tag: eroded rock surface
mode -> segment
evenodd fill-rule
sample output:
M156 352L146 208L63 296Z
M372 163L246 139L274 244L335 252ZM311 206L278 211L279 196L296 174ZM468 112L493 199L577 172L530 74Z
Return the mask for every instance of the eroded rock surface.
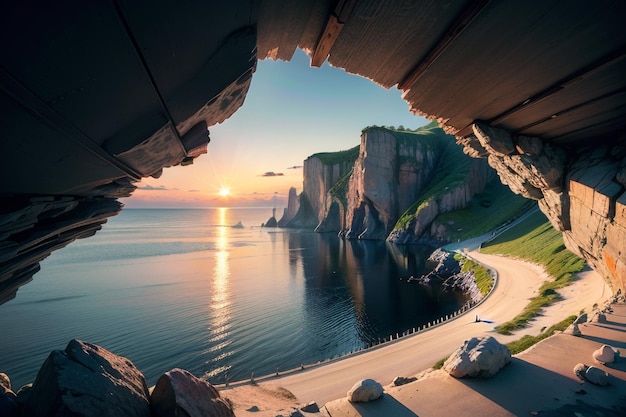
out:
M503 129L478 122L473 124L473 134L456 140L464 149L465 153L476 158L487 158L490 166L496 170L502 182L514 192L527 198L538 200L539 207L557 230L561 231L567 248L588 262L592 267L609 281L614 291L626 289L626 165L626 150L624 146L601 145L575 149L567 149L533 137L514 135Z
M32 417L62 416L141 417L151 416L148 397L148 390L143 374L127 359L116 355L101 347L77 340L71 340L64 351L58 350L52 351L40 369L25 404L23 414Z

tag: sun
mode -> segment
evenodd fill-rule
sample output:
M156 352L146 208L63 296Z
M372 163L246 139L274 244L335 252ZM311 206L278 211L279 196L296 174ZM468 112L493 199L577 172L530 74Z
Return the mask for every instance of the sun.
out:
M228 197L230 194L230 190L228 187L222 186L219 191L218 194L223 197Z

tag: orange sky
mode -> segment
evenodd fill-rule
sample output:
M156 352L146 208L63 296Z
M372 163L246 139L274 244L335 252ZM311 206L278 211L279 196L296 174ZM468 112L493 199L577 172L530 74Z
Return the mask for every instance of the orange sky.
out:
M291 62L265 60L259 62L243 107L223 123L209 128L211 141L208 146L208 154L200 156L191 166L167 168L159 179L149 178L142 180L132 197L121 200L129 207L233 207L240 206L285 207L289 188L295 186L299 194L302 190L302 166L304 159L315 153L345 150L360 144L360 130L369 125L402 126L413 129L426 124L428 120L411 114L398 89L386 90L365 79L324 64L321 68L311 68L306 54L298 49ZM229 196L219 195L221 187L229 187Z

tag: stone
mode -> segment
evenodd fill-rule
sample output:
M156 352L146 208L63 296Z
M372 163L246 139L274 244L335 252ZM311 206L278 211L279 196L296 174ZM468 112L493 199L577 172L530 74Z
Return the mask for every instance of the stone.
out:
M305 406L301 408L301 411L309 413L318 413L320 410L318 405L315 401L311 401Z
M65 350L52 351L40 369L24 406L23 414L33 417L70 415L74 417L89 416L114 417L118 416L139 417L150 417L150 410L148 398L148 389L143 375L128 359L116 355L101 347L74 339L69 342Z
M615 361L615 352L613 348L607 345L603 345L592 354L594 360L602 364L611 363Z
M457 378L461 378L466 376L487 378L493 376L502 368L506 365L511 362L511 354L508 348L504 345L500 343L493 337L473 338L465 342L445 361L442 369L452 376Z
M582 334L577 323L572 323L571 325L567 327L563 333L575 336L581 336Z
M254 405L249 408L245 410L247 411L250 412L259 412L260 410L258 406Z
M206 381L198 378L187 371L176 368L167 372L159 378L150 398L150 403L154 417L176 417L180 416L193 417L209 416L214 417L234 417L234 413L230 404L222 398L216 388Z
M585 374L588 368L588 366L582 363L578 363L573 369L573 373L579 378L582 380L586 379L585 378Z
M347 393L347 399L351 402L367 402L375 400L379 398L383 395L383 388L381 384L376 381L372 379L365 379L355 383L351 389Z
M19 388L21 389L16 392L18 404L22 405L22 406L26 403L32 389L33 383L29 383Z
M5 417L17 417L21 415L18 403L17 398L14 393L10 390L0 390L0 416Z
M540 138L520 135L515 139L516 145L516 150L521 154L525 154L531 156L536 156L541 155L544 146L543 142Z
M4 373L0 373L0 387L4 389L5 390L11 390L11 384L10 379L8 375Z
M500 156L504 156L513 154L517 151L515 145L508 131L498 128L490 126L484 123L477 122L472 125L472 127L474 134L478 139L483 148L485 148L490 154L494 154Z
M603 386L608 385L608 373L594 366L589 366L585 373L585 379L590 382L594 384Z
M292 409L289 413L288 417L304 417L304 415L297 409Z
M394 386L399 386L404 385L417 380L417 378L415 377L406 377L398 376L394 378L392 383L393 383Z

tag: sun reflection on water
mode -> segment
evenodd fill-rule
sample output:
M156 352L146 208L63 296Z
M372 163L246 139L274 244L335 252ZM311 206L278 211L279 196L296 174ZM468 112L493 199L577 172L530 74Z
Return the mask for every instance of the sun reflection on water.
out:
M211 312L211 319L209 329L211 339L215 344L211 351L220 350L222 353L215 358L210 362L217 362L231 355L233 353L226 350L230 343L228 339L230 332L231 308L231 302L229 298L229 280L230 274L229 255L229 227L227 226L228 214L228 208L220 208L218 211L218 223L216 241L215 262L211 281L212 287L212 292L210 308ZM227 371L230 366L218 366L215 364L204 374L208 378Z

